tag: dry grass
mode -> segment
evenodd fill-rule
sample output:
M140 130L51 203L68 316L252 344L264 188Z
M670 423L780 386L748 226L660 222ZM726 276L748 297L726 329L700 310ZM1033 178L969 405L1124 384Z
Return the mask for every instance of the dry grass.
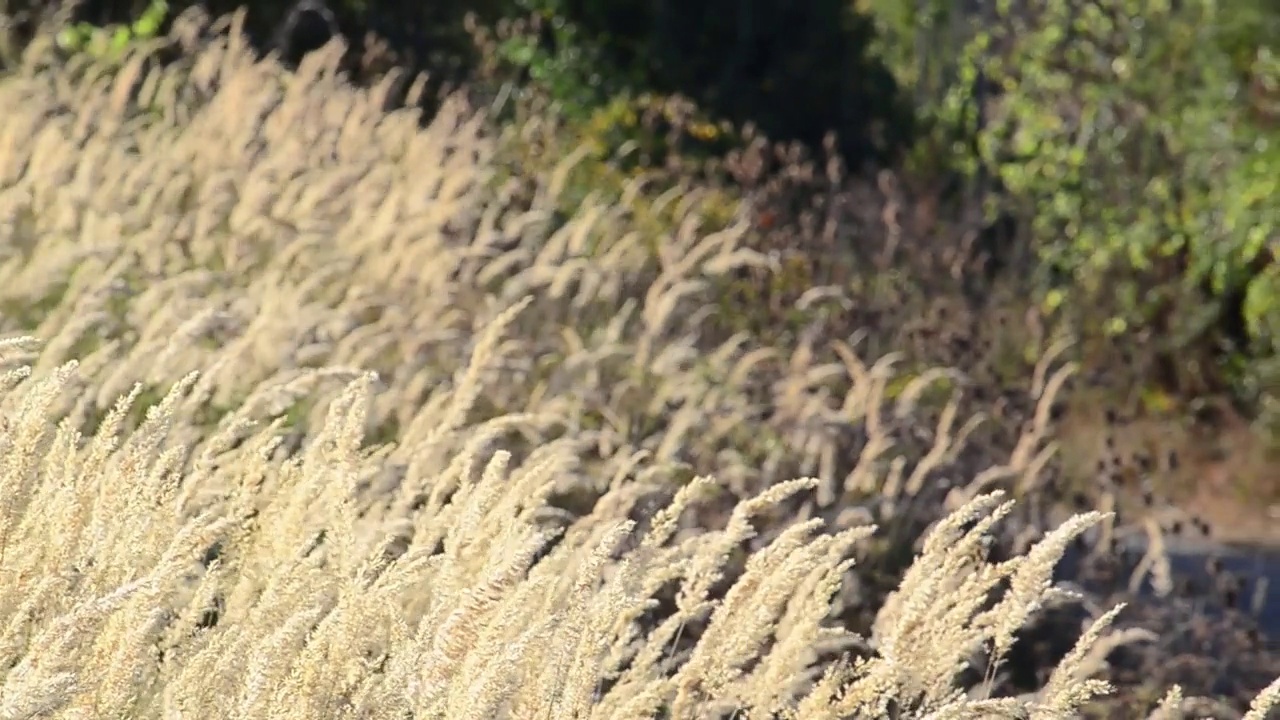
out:
M334 52L311 57L295 76L250 57L236 32L208 35L191 15L177 27L194 49L164 69L138 54L119 70L56 63L36 45L21 71L0 81L0 311L3 315L0 489L0 717L115 718L849 718L1072 718L1102 692L1111 649L1152 638L1138 629L1111 630L1116 610L1100 611L1039 689L1011 695L1002 681L1021 628L1072 599L1052 574L1073 539L1108 518L1089 511L1041 534L1030 510L1052 451L1048 408L1072 369L1047 357L1030 383L1033 415L1007 450L976 444L981 418L964 419L958 392L935 406L918 399L950 370L924 373L894 391L893 358L861 358L853 341L772 347L745 333L722 339L707 331L718 280L746 267L768 272L769 259L743 246L744 227L701 233L699 194L667 197L680 223L659 239L635 224L640 185L615 205L587 200L562 224L552 219L570 159L543 173L496 183L503 147L538 128L497 135L458 101L423 128L411 111L384 112L386 90L355 91L333 74ZM1196 710L1174 691L1160 708L1167 718ZM1278 691L1273 684L1246 718L1263 720ZM1015 534L1023 551L1002 557Z

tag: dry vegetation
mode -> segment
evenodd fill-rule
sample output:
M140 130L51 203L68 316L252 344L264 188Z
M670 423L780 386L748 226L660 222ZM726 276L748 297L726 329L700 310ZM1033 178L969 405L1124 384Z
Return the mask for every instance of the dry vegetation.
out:
M1139 613L1157 632L1122 623L1088 579L1123 524L1104 512L1063 515L1049 497L1054 402L1073 372L1051 345L1023 385L1024 422L1006 422L1014 401L971 398L971 379L948 367L903 374L856 338L805 333L790 347L720 323L727 279L776 271L777 258L749 248L745 222L703 232L704 197L692 189L649 200L637 181L617 204L588 198L561 222L553 221L572 157L540 173L498 179L505 147L539 135L536 123L498 134L456 98L424 127L412 111L386 111L388 89L354 90L333 73L334 52L312 56L295 75L252 58L236 33L215 33L192 14L177 24L188 55L163 68L140 53L112 71L78 60L63 66L35 45L21 70L0 82L0 309L4 319L0 515L0 718L913 718L1210 716L1264 720L1280 698L1280 668L1259 642L1207 627L1215 648L1163 633L1157 612ZM1141 695L1175 655L1194 667L1166 697ZM670 206L677 230L660 237L638 221L657 202ZM839 289L815 288L795 303L841 307ZM1078 583L1058 584L1054 566L1071 554ZM1158 551L1138 570L1163 582ZM1107 704L1108 679L1130 689Z

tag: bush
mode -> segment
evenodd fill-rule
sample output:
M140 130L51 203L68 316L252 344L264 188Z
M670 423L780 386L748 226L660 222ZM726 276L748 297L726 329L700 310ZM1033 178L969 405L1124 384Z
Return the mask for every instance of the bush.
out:
M1150 3L1104 0L1082 4L1038 0L1003 4L1002 15L948 16L940 3L926 4L927 13L918 17L894 16L886 4L871 4L900 80L916 89L934 138L920 153L973 177L989 171L997 183L988 201L999 200L1027 224L1036 256L1040 299L1094 349L1143 347L1135 385L1165 384L1193 398L1229 388L1257 410L1277 400L1263 388L1275 387L1277 266L1275 255L1280 208L1274 200L1280 135L1258 120L1280 75L1262 34L1213 2ZM1280 18L1252 8L1258 31Z

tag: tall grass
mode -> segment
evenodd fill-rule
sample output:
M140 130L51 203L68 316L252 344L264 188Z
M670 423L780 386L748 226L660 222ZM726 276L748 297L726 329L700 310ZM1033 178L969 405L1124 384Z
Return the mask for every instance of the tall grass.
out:
M38 39L20 70L0 83L0 309L8 339L0 343L0 718L848 718L1074 717L1109 686L1100 676L1111 648L1148 639L1140 630L1112 630L1118 608L1099 613L1039 691L1013 697L996 691L1017 632L1043 610L1072 600L1052 575L1069 542L1106 518L1092 511L1068 519L1010 558L992 553L1051 449L1043 416L1004 458L968 446L978 422L957 417L957 399L933 406L919 400L942 370L888 396L893 359L860 358L852 343L780 348L704 333L718 278L769 262L741 245L742 228L700 233L698 194L669 198L682 222L654 251L631 218L639 187L614 206L588 200L563 224L552 218L569 160L541 175L497 182L502 145L520 137L497 135L458 99L423 127L410 111L385 111L390 86L356 91L335 73L336 52L312 55L294 75L250 55L236 25L217 33L188 14L174 30L195 48L164 67L140 50L119 67L60 60ZM1032 382L1046 407L1070 370L1048 359ZM892 554L915 557L887 595L874 589ZM1263 720L1280 692L1274 683L1245 717ZM1185 702L1175 688L1158 710L1175 718Z

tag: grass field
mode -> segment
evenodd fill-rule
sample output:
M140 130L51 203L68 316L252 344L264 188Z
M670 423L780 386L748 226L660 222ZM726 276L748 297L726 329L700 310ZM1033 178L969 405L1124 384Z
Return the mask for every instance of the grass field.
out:
M716 199L691 187L654 200L637 181L616 203L587 196L561 217L570 157L547 148L542 171L511 170L511 146L533 147L537 123L498 130L457 97L424 127L414 111L385 111L387 89L355 90L333 72L334 53L312 55L295 74L253 57L235 31L216 33L186 17L174 30L190 44L184 58L162 67L139 52L115 68L31 51L26 64L0 81L0 444L0 718L868 718L1275 717L1280 703L1280 660L1240 613L1202 614L1131 597L1134 621L1096 574L1115 558L1105 538L1127 527L1104 508L1062 513L1043 478L1055 451L1052 406L1074 371L1049 351L1025 380L1026 421L1007 429L950 368L905 372L851 338L805 336L793 346L722 328L724 284L743 274L776 272L770 256L751 248L736 214L720 229L701 228ZM1171 583L1158 542L1136 576ZM644 222L656 202L668 207L669 227ZM1065 555L1081 572L1067 581L1055 568ZM839 293L813 292L800 306L814 308ZM1194 620L1200 636L1170 631Z

